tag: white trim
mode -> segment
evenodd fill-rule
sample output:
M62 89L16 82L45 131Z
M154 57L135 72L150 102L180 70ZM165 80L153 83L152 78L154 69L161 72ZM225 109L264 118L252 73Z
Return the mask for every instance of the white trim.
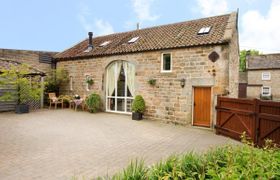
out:
M261 92L263 97L264 96L271 96L271 87L269 86L263 86ZM264 94L264 88L268 88L269 94Z
M271 80L271 73L269 72L262 72L262 80ZM268 77L265 77L266 76Z
M161 55L161 73L171 73L172 72L173 64L172 66L173 62L172 57L172 53L170 52L163 52ZM163 55L165 54L170 54L170 70L164 70L163 67Z
M87 81L89 77L90 79L90 75L89 74L85 74L85 87L86 91L90 91L89 87L89 83L88 85Z
M69 87L70 91L73 91L73 76L71 74L69 82Z

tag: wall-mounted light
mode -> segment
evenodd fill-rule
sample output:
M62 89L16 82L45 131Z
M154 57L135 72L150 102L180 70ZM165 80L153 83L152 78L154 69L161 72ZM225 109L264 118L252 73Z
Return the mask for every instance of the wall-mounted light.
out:
M180 84L182 88L184 88L186 80L183 78L180 80Z

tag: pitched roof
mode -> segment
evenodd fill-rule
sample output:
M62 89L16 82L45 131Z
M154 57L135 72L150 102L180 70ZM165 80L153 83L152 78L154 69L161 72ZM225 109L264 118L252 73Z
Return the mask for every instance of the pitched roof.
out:
M119 33L103 36L93 38L93 44L94 48L89 52L85 52L88 46L88 39L86 39L74 46L58 54L54 57L58 60L63 59L70 59L87 58L91 57L113 55L156 50L178 48L187 47L225 43L229 41L229 40L223 37L230 23L230 18L231 14L224 15L206 18L195 20L172 24L159 26L137 30L127 32ZM211 26L209 34L202 35L198 35L199 30L204 27L208 27ZM140 37L135 43L129 43L127 42L134 37ZM110 43L102 47L99 46L106 41L110 41Z
M253 70L270 69L280 69L280 54L266 54L262 55L259 55L249 56L247 60L247 69L249 70Z

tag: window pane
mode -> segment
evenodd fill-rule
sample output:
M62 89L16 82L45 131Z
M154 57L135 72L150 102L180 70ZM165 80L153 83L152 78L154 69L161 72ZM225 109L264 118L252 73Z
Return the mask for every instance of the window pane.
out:
M127 99L127 112L132 112L132 105L133 99Z
M265 95L270 95L270 88L268 87L263 87L262 90L262 94Z
M125 111L125 100L123 99L118 98L117 101L117 111Z
M171 55L169 54L163 54L163 70L169 71L170 69L171 71Z
M121 96L121 97L125 96L125 79L124 70L122 67L118 80L117 84L118 88L117 86L118 89L117 92L117 96Z
M115 110L115 99L113 98L108 98L107 107L108 105L107 109L110 110Z

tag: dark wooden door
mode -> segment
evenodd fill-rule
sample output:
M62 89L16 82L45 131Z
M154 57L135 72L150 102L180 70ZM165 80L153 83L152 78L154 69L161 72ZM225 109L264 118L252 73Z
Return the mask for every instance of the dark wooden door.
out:
M193 121L193 125L198 126L210 127L211 111L211 87L195 87L194 90L194 102Z
M241 98L246 98L247 96L247 83L239 83L239 92L238 97Z

